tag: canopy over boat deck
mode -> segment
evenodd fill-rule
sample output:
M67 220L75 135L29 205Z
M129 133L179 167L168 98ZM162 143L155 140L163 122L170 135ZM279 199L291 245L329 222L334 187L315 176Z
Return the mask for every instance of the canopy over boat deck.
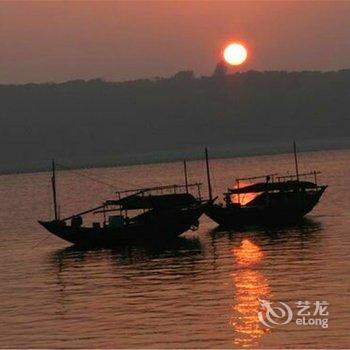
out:
M142 192L142 194L136 194L125 197L118 200L109 200L104 203L107 205L111 205L120 206L120 210L126 210L149 209L153 208L156 209L163 209L176 206L185 205L185 206L197 203L198 201L192 194L186 193L160 194L162 195L148 195L144 196Z
M288 180L290 181L277 182L273 182L257 183L239 188L232 189L228 189L229 193L232 194L257 193L275 191L289 191L299 189L305 190L306 189L314 189L318 187L317 184L308 181Z

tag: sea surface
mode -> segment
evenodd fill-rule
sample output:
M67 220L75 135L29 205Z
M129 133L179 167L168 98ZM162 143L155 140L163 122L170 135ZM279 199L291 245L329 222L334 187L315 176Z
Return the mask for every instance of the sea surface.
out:
M222 230L205 216L201 217L199 230L186 232L179 240L164 245L153 242L146 246L123 246L112 249L90 250L79 250L51 235L38 225L37 220L52 217L52 206L49 173L12 174L0 176L0 348L7 348L310 348L350 348L350 150L301 153L299 158L300 172L319 169L318 181L329 186L317 207L297 226L271 229L249 228L244 231ZM159 164L66 171L57 171L58 193L61 215L67 215L97 205L105 199L115 197L115 190L136 187L166 184L183 183L183 167L181 163ZM214 193L221 199L223 190L234 185L234 178L272 173L293 172L293 156L289 154L280 155L211 160ZM205 164L201 161L188 162L190 182L205 181ZM260 300L271 301L271 309L261 306ZM327 327L317 323L317 319L326 320Z

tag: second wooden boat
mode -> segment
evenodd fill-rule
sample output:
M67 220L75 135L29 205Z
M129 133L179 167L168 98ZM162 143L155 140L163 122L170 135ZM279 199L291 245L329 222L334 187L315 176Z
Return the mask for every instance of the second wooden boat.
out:
M205 213L213 220L222 226L235 226L240 227L250 225L290 224L296 222L312 210L319 201L327 186L317 184L317 178L318 172L314 171L309 173L299 174L296 147L294 142L294 152L296 173L292 175L279 176L275 174L236 179L236 186L227 190L224 194L224 203L218 204L213 204L207 207ZM208 181L209 194L211 199L211 190L208 155L206 150L206 158ZM242 186L242 183L253 182L252 184ZM313 181L305 181L312 176Z

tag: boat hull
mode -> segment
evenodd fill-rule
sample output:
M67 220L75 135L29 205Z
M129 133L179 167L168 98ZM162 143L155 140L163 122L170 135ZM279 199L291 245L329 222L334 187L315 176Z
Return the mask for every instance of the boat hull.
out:
M153 219L146 222L138 222L120 227L104 226L106 227L73 227L58 221L39 221L39 223L51 233L64 240L79 246L111 246L119 244L136 242L160 240L165 239L165 240L175 238L191 228L193 226L197 226L199 217L204 213L209 203L205 203L189 208L179 208L162 212L156 214Z
M205 212L206 215L221 226L240 227L248 225L262 225L285 224L290 224L298 221L313 209L318 202L326 188L326 186L324 186L319 189L310 193L304 192L300 192L284 194L269 194L269 201L266 205L244 206L222 206L215 204L208 207Z

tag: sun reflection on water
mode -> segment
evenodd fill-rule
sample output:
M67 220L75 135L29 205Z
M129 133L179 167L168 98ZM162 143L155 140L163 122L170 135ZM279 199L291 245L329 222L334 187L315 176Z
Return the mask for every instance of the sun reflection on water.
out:
M239 247L232 250L235 261L242 269L232 274L232 278L235 289L235 293L233 307L233 315L230 320L230 324L235 332L234 344L239 347L250 347L258 345L258 339L270 330L260 323L258 317L258 313L260 309L259 298L265 299L269 299L271 293L267 278L262 273L251 266L262 261L264 254L259 246L245 238L241 243Z
M239 247L232 250L233 254L237 264L240 265L246 266L258 263L259 262L263 259L264 254L260 247L249 240L247 239L243 239Z

